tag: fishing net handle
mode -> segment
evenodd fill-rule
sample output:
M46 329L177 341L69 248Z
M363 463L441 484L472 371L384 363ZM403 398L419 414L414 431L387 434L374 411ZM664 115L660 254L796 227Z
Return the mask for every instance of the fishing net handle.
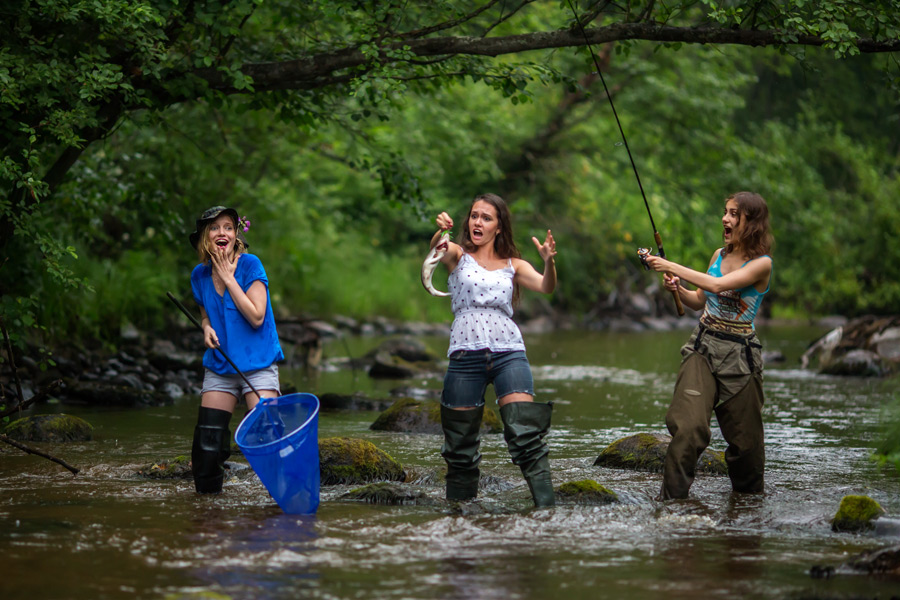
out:
M219 346L213 349L219 352L242 379L257 396L260 402L263 398L260 393L249 380L224 351ZM166 292L169 298L189 319L197 328L203 331L203 327L194 316L171 292Z

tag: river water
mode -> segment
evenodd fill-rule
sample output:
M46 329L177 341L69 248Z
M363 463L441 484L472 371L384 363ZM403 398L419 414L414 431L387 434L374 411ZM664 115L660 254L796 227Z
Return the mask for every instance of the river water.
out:
M822 331L811 327L779 326L759 330L766 349L784 352L785 364L767 367L765 412L767 455L766 493L753 496L732 495L727 478L698 475L688 501L657 502L660 475L591 466L601 449L618 438L638 432L665 433L664 419L686 331L642 333L566 332L526 337L539 400L555 402L553 430L548 437L555 483L592 478L617 492L622 502L604 506L561 505L549 510L532 510L527 488L509 459L501 434L485 436L482 472L510 484L484 496L472 510L461 513L446 506L378 506L339 499L347 487L323 487L321 507L315 517L285 516L255 477L233 478L220 496L197 496L189 480L157 481L138 478L133 473L150 462L189 453L197 400L184 399L168 407L125 410L49 404L36 408L35 413L64 412L81 416L95 426L93 442L53 446L52 452L83 470L75 477L59 466L4 445L0 450L0 597L5 599L160 598L422 598L572 599L823 598L886 598L900 594L900 580L843 573L828 579L812 579L808 570L815 565L836 566L863 551L900 543L896 535L832 533L829 522L845 494L873 496L892 517L900 516L900 477L893 467L878 467L869 457L885 428L883 408L895 396L888 381L819 376L799 370L799 355ZM319 435L360 437L370 440L408 467L426 474L442 468L439 436L371 432L375 412L322 413ZM311 374L283 371L282 378L311 393L360 391L381 398L399 384L439 390L440 376L404 382L370 380L364 373L334 369ZM359 356L383 340L356 337L327 345L327 357ZM427 338L426 345L442 355L447 338ZM713 449L725 449L714 423ZM425 488L435 499L443 496L438 486Z

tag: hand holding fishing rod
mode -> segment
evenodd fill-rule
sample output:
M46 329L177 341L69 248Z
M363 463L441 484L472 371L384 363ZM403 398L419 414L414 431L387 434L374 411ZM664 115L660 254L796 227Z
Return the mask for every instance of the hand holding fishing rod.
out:
M610 93L606 83L598 60L594 52L584 28L571 0L567 0L570 8L585 40L585 42L593 61L609 102L617 124L642 196L654 233L654 238L658 252L658 256L665 259L665 253L663 248L662 239L655 225L646 195L643 189L637 168L616 110ZM684 310L678 290L672 291L678 315L683 316ZM647 267L643 259L645 255L649 254L649 250L644 254L640 248L637 253L642 257L642 264Z
M220 353L242 379L257 396L260 402L263 398L259 392L225 352L221 347L213 348ZM201 323L197 321L193 314L190 313L187 309L171 292L166 292L169 298L189 319L199 330L204 331Z

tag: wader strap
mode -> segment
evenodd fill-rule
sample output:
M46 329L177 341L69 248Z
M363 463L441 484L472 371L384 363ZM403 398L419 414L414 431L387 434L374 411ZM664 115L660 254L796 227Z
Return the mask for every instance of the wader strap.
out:
M694 351L698 350L700 345L701 341L703 335L709 335L716 338L737 343L743 344L745 348L746 359L749 368L752 374L754 368L754 364L752 352L752 348L762 348L761 344L756 343L751 341L750 338L726 333L713 330L700 323L698 332L694 344Z

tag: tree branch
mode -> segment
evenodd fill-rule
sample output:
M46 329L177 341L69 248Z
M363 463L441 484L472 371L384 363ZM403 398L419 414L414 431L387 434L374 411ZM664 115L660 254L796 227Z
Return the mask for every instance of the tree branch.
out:
M584 30L589 43L599 45L615 41L636 40L669 43L747 45L753 47L787 45L824 46L828 41L817 36L774 30L763 31L719 28L691 28L664 26L648 23L625 23ZM316 89L351 79L344 71L365 65L369 59L355 47L299 59L272 63L247 63L242 68L242 72L252 78L254 90L259 91L302 89ZM389 45L395 48L406 46L418 57L454 56L458 55L495 56L546 49L585 46L585 36L575 29L484 38L466 36L430 38L402 41ZM215 67L196 70L194 74L208 82L210 87L227 94L242 93L246 90L235 89ZM861 38L855 46L863 53L900 52L900 40L879 41ZM793 41L788 43L784 41L786 36L792 36Z
M31 447L11 439L6 434L0 434L0 440L17 448L29 454L37 455L57 463L70 471L74 475L78 475L79 469L70 465L63 460Z

